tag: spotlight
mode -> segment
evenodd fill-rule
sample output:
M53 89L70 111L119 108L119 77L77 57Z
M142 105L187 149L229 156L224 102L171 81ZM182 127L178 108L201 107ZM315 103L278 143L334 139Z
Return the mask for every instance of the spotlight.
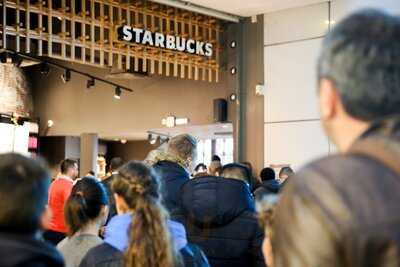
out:
M48 128L50 128L54 126L54 121L52 120L48 120L47 123Z
M152 145L156 144L158 137L151 134L148 135L148 140L151 145Z
M45 76L47 76L49 74L50 70L49 65L45 62L43 62L40 67L40 73Z
M232 67L230 70L231 74L234 75L236 74L237 70L237 68L236 67Z
M232 48L236 48L236 44L237 46L236 41L231 41L230 46Z
M114 99L115 98L116 99L120 99L121 97L122 92L120 87L118 85L115 89Z
M238 96L234 93L232 94L231 94L229 98L230 98L231 101L236 101L237 97Z
M87 80L87 89L89 89L95 85L95 79L93 78L89 78L91 79Z
M63 83L66 83L70 81L71 77L71 71L68 69L66 69L64 73L64 74L61 75L61 80L62 78Z
M127 143L127 139L121 139L120 141L122 144L126 144Z

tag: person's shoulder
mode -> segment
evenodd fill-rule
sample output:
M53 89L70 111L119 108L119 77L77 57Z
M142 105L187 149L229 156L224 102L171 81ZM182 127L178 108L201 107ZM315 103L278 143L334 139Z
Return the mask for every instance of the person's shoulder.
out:
M350 177L354 177L354 174L357 170L358 174L368 175L370 170L383 167L380 163L376 162L372 159L362 155L351 155L337 154L321 158L310 163L304 167L297 173L290 178L290 183L295 184L306 184L316 179L340 179L338 180L346 179L346 180ZM355 176L360 178L360 175Z
M85 262L85 265L81 264L81 266L96 266L99 264L106 262L122 262L123 258L123 253L110 245L106 243L102 243L90 249L87 253L82 262Z

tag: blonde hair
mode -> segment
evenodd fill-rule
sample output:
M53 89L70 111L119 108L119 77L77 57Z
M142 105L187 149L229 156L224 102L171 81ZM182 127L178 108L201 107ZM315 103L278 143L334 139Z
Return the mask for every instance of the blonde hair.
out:
M168 214L160 203L159 190L159 181L152 171L142 163L131 161L119 168L119 173L113 183L112 188L115 193L124 199L128 206L133 212L133 219L130 228L130 240L128 248L125 255L125 266L130 267L174 267L180 264L178 253L174 250L167 225Z
M172 153L180 158L185 161L190 157L194 160L196 156L197 148L197 140L192 136L188 134L182 134L174 137L169 141L168 146L168 153Z

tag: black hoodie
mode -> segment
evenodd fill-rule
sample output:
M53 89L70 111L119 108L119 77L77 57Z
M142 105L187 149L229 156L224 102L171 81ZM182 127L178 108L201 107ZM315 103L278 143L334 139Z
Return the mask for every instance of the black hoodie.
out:
M182 214L174 216L174 219L181 221L186 227L188 237L190 242L200 246L207 256L212 267L223 267L264 266L264 261L261 250L263 238L263 232L258 225L254 208L254 203L249 188L244 182L237 180L218 177L199 177L191 180L184 184L181 191Z
M52 245L36 239L32 236L26 235L12 234L0 232L0 266L3 267L64 267L64 262L61 255Z

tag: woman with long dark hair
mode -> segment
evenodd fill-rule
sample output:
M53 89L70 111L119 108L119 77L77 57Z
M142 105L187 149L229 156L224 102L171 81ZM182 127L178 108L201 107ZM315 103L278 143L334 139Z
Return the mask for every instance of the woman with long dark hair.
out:
M185 229L183 225L168 219L168 214L160 202L159 185L159 180L152 170L142 163L131 161L120 168L111 187L115 198L118 215L112 218L107 226L105 234L105 243L89 251L82 263L82 267L92 266L101 267L105 266L145 267L169 267L184 266L209 267L208 262L201 250L187 242Z
M99 230L104 224L108 214L108 201L106 192L102 184L95 179L94 178L86 177L77 182L72 189L72 192L65 205L64 211L66 224L68 229L68 236L56 246L64 256L66 263L66 267L78 267L82 259L86 254L88 250L102 243L102 240L98 237Z

